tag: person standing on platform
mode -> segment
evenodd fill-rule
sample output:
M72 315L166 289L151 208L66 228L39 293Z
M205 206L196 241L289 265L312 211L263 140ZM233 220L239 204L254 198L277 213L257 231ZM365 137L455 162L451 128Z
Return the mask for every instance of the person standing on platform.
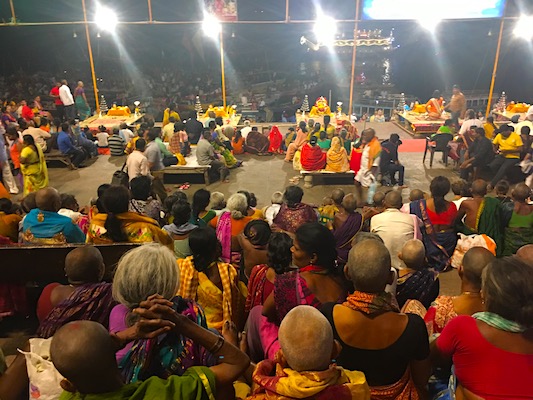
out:
M451 118L456 126L457 128L459 125L459 118L463 118L466 110L466 99L459 86L457 84L453 86L453 93L449 103L443 108L451 112Z
M354 178L357 199L360 204L364 204L363 187L368 188L372 185L376 185L377 176L380 163L381 146L376 136L376 131L372 128L367 128L362 133L362 147L363 145L360 168Z
M65 115L63 102L61 101L59 89L61 86L61 82L57 81L55 86L51 89L49 94L54 100L55 107L57 111L58 115L58 117L62 122L65 118Z
M203 127L202 123L198 120L196 115L195 115L187 121L185 125L185 129L187 133L189 140L190 144L197 144L201 137L203 133Z
M70 89L68 86L67 80L61 80L62 85L59 89L59 96L64 106L64 115L67 120L74 119L76 115L76 111L74 105L74 100Z

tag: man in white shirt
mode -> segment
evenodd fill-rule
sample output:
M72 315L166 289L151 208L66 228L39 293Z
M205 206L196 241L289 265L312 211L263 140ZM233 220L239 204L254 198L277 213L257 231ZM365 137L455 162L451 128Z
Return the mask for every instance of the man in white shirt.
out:
M169 117L169 121L162 129L161 135L162 137L163 142L169 142L174 133L174 126L176 122L176 121L175 117L170 116L172 117Z
M459 133L461 135L463 135L468 131L474 126L479 127L483 127L483 122L480 120L476 118L476 114L474 110L470 109L468 109L465 115L465 119L462 124Z
M143 154L147 142L143 139L138 139L135 143L135 150L128 156L126 164L129 180L130 181L135 178L141 176L150 176L150 171L147 158Z
M122 123L120 126L119 136L121 136L124 140L126 144L126 145L130 143L134 136L133 132L129 129L126 123Z
M406 214L399 211L402 206L402 199L401 192L393 190L386 194L384 202L386 209L385 211L372 217L370 223L370 231L380 236L390 253L392 267L399 269L403 269L406 267L398 257L398 253L400 253L403 246L408 240L418 237L420 237L419 228L415 223L416 219L410 214Z
M66 80L62 80L62 84L59 90L59 94L60 100L63 102L66 119L70 121L70 120L75 118L76 112L74 105L74 100L70 89Z
M47 132L42 129L34 127L33 125L33 121L28 124L25 120L20 120L20 128L22 131L22 136L27 135L31 135L34 139L35 143L39 145L44 153L47 149L46 140L47 139L51 138L51 134Z
M250 121L249 120L245 120L244 122L244 126L241 130L241 134L244 140L246 141L246 139L249 133L251 132L252 128L250 125Z

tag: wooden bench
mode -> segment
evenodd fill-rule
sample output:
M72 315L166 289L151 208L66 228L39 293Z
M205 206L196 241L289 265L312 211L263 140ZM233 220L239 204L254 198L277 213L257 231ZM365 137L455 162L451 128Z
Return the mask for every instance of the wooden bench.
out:
M324 170L313 171L309 171L301 170L300 174L304 176L304 187L309 188L313 187L315 179L318 177L324 180L328 180L331 182L334 178L336 181L341 180L349 180L353 181L355 175L354 171L350 171L338 173Z
M199 175L199 174L203 175L204 184L208 185L210 184L209 173L211 166L207 165L203 166L199 165L175 165L167 167L163 170L164 176L169 175ZM168 178L164 183L178 183L177 181L171 182ZM180 183L184 182L179 182Z
M66 166L70 168L73 167L70 156L67 155L62 153L58 150L57 149L53 149L49 152L45 153L44 154L45 161L59 161L66 165Z
M2 282L20 283L37 282L44 284L55 282L66 283L66 278L64 268L65 257L72 250L83 245L56 245L48 246L18 245L0 247L0 276L2 276ZM117 264L121 256L130 250L140 245L139 244L129 243L123 243L119 244L96 245L102 254L105 266L104 280L111 281Z

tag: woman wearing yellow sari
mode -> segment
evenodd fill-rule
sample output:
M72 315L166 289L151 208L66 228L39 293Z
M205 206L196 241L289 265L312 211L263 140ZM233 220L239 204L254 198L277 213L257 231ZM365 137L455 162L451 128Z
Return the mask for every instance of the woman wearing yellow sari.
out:
M23 135L23 147L20 154L21 171L23 175L24 187L24 196L30 193L46 187L48 186L48 174L46 162L41 147L35 144L33 136L29 135Z
M340 138L337 136L332 139L330 150L327 151L327 157L326 170L333 172L345 172L350 170L350 165L349 165L347 152L345 148L341 146Z
M177 108L176 104L172 103L168 105L170 106L164 110L163 119L162 125L163 127L169 123L169 121L170 117L174 117L176 121L181 121L180 116L176 110L177 110Z
M237 272L233 266L220 260L221 246L213 229L209 228L198 228L189 233L189 245L193 255L183 259L177 259L180 272L178 295L184 298L196 301L204 309L208 328L215 328L221 333L224 321L232 321L236 324L238 329L242 329L244 324L244 304L247 290L243 287L243 293L240 289Z

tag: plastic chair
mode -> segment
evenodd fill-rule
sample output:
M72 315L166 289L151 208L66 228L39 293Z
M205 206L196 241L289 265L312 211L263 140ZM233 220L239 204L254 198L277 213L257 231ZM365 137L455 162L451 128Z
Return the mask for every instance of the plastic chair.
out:
M433 141L430 137L426 137L426 145L423 158L423 163L425 163L426 157L428 150L430 153L430 169L432 166L435 152L441 152L445 166L448 166L448 158L449 150L448 143L453 140L453 135L448 133L436 134Z

